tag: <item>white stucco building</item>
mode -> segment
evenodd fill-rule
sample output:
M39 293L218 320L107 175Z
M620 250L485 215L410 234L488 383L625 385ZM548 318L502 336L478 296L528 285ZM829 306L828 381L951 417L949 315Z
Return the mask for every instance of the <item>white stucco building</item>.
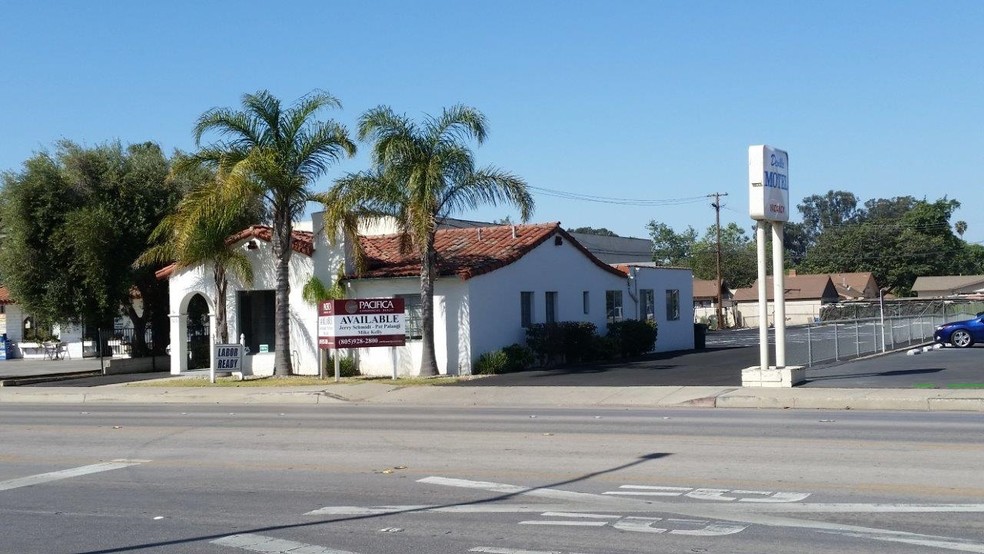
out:
M653 267L649 264L608 265L600 261L556 223L442 229L437 232L438 268L434 299L435 347L440 374L468 375L480 354L525 340L525 324L555 321L586 321L594 323L602 335L609 320L653 318L658 325L657 351L693 349L692 276L690 270ZM360 349L354 352L363 375L391 375L395 366L399 375L419 374L420 357L419 322L419 264L414 255L401 255L398 237L385 225L365 230L358 240L367 255L367 267L357 276L350 246L340 238L328 243L319 214L314 214L313 222L294 231L290 275L291 354L295 374L318 374L317 309L300 298L302 287L313 275L328 284L342 271L348 298L403 297L406 303L407 341L406 346ZM230 341L237 342L242 334L250 350L245 369L255 374L273 373L273 308L274 280L270 228L256 225L230 239L236 247L242 248L253 261L254 283L247 288L230 276L227 303ZM215 286L210 266L200 266L176 270L170 267L158 274L170 280L171 344L171 373L178 374L188 369L188 312L193 298L208 305L210 336L216 337L213 302Z

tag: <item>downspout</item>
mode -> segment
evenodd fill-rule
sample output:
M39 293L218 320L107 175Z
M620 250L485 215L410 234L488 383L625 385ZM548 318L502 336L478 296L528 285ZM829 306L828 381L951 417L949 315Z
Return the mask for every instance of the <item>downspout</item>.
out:
M631 266L628 272L626 284L627 288L627 293L634 303L636 315L636 320L641 319L639 302L638 297L638 284L636 277L637 268L635 266ZM632 284L635 283L635 292L634 294Z

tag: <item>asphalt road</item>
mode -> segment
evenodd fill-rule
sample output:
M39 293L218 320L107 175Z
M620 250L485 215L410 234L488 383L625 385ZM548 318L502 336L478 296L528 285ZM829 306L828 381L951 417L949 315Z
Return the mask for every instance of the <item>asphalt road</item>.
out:
M290 552L294 554L394 553L609 554L669 552L786 553L849 552L896 554L949 551L984 552L984 479L979 469L984 450L984 415L801 411L410 409L341 405L287 408L184 406L0 406L0 522L0 551L28 554L145 552L204 553Z

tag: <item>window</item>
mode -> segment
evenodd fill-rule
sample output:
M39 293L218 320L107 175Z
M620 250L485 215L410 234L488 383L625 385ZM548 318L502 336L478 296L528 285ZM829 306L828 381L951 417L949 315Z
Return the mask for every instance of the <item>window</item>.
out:
M533 311L534 293L530 291L521 291L521 326L527 328L533 324Z
M418 340L422 338L422 312L421 299L419 294L409 294L405 295L396 295L396 297L404 299L405 312L404 316L405 320L405 335L407 340Z
M671 321L674 320L679 320L680 316L680 294L678 289L668 289L666 292L666 312L667 320Z
M555 323L557 320L557 291L549 291L545 293L545 319L546 323Z
M645 321L655 321L654 293L654 289L642 289L639 291L640 297L640 320Z
M240 291L238 299L239 309L239 327L240 333L244 334L246 345L251 353L258 353L264 350L259 346L264 344L266 352L273 352L275 348L275 290L262 290L260 291ZM193 311L189 306L189 312ZM189 320L193 319L190 314Z
M590 304L589 299L589 291L583 291L582 294L583 314L589 314L589 308Z
M612 323L622 321L623 317L622 291L618 290L610 290L606 292L606 306L607 322Z

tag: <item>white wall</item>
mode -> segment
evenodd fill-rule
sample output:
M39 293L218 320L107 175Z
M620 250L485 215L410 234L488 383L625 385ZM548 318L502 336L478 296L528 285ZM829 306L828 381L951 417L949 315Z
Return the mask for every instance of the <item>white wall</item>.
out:
M655 303L654 315L657 325L656 352L662 352L694 349L693 300L693 279L691 270L687 269L634 266L629 269L633 277L630 281L632 295L627 297L626 316L635 319L639 319L639 290L652 289ZM667 290L679 290L679 317L674 320L667 319Z
M606 332L606 290L623 290L623 306L628 307L630 300L626 292L626 279L601 268L565 239L558 247L552 237L512 264L468 280L471 322L472 361L482 354L515 343L525 344L525 330L521 324L521 291L530 291L534 293L533 323L545 323L545 301L547 291L557 291L557 321L584 321L594 323L600 335ZM582 296L584 290L589 292L589 314L584 314Z
M457 375L462 371L459 365L462 348L467 351L467 344L463 346L460 341L467 340L467 321L461 332L456 329L448 330L452 325L456 325L461 311L466 311L467 300L464 296L467 289L455 278L439 278L435 283L434 312L434 329L435 353L439 374ZM422 352L420 339L408 340L405 346L356 349L360 372L365 375L391 376L395 362L398 376L419 376ZM358 298L391 297L397 295L420 295L419 277L387 279L368 279L351 281L347 297ZM453 348L448 347L449 336L453 337ZM453 316L448 317L449 306Z
M803 325L815 322L819 317L822 304L819 300L798 300L794 301L786 300L785 305L785 313L788 325ZM735 302L735 309L737 310L739 323L742 327L749 328L759 327L758 303L757 302ZM768 321L770 325L774 324L774 307L773 302L769 301L767 307Z
M212 315L211 337L214 343L218 336L214 318L215 284L210 263L177 271L170 277L171 354L171 374L178 374L187 370L187 306L194 294L198 293L205 297ZM299 374L317 374L317 307L305 302L302 297L302 288L313 273L313 258L294 251L290 263L291 289L289 297L290 307L290 347L294 373ZM238 292L242 290L275 290L276 285L272 243L254 238L257 248L253 250L245 249L246 240L239 245L251 260L254 273L252 287L246 287L233 275L227 274L228 281L226 305L230 342L239 342L240 332L238 318ZM270 375L273 371L274 353L262 354L254 353L246 358L245 369L257 375Z

